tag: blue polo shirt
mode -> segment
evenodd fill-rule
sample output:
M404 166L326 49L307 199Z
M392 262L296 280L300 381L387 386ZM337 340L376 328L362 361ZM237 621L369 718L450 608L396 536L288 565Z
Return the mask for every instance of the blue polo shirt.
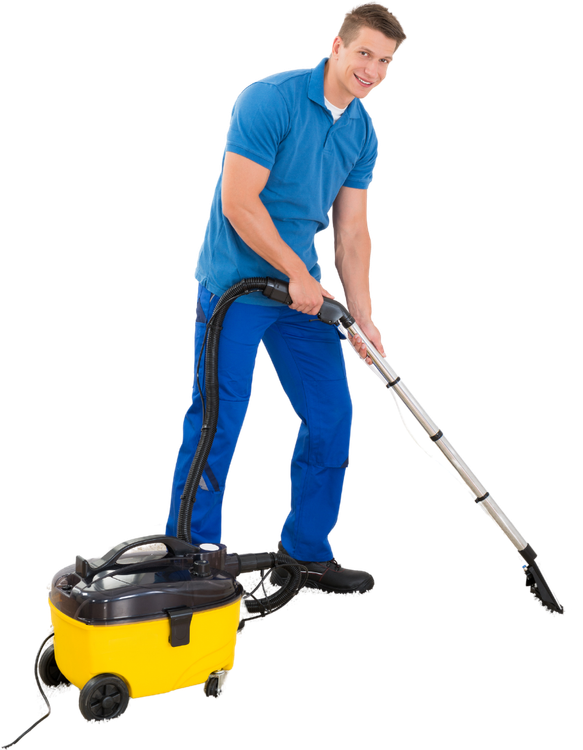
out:
M237 153L270 170L270 175L260 197L283 240L299 255L314 278L320 281L320 269L314 242L315 235L329 225L328 214L341 186L366 189L371 181L377 153L377 141L371 120L359 99L354 98L336 124L324 101L324 79L325 57L315 69L290 71L274 75L250 85L241 93L234 106L227 138L226 151ZM214 195L210 217L196 268L196 279L212 293L219 295L236 282L244 278L269 276L287 280L286 276L269 264L243 241L223 214L221 197L222 171ZM261 304L278 304L260 295L251 295L243 301Z

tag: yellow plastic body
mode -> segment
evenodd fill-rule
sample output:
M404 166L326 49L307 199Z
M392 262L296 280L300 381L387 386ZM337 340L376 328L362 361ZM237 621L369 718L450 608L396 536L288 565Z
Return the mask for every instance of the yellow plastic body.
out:
M94 676L105 673L114 674L125 680L132 698L162 693L205 682L210 673L221 669L229 670L233 667L236 637L239 622L240 600L228 605L193 614L190 631L190 644L173 648L170 643L170 618L120 624L88 625L64 615L49 601L54 632L55 659L60 670L69 681L80 689Z

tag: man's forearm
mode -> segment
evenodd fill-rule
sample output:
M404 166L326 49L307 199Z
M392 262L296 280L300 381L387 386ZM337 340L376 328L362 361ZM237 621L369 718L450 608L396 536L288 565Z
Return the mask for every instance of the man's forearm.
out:
M369 282L371 243L367 230L350 235L339 231L335 231L335 264L345 292L348 309L358 322L368 322L371 318L371 304Z
M250 197L246 200L224 210L225 215L237 233L249 247L271 265L292 279L308 272L305 264L297 254L284 241L279 234L267 210L259 198Z

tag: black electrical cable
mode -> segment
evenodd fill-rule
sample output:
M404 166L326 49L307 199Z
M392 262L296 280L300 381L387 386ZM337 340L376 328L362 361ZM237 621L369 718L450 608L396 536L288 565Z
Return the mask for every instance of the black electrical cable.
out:
M275 555L277 564L265 573L253 591L244 593L254 601L245 604L250 614L256 614L256 617L245 618L240 622L244 622L266 616L278 610L287 604L297 594L307 581L308 570L304 565L285 555L279 553ZM253 595L263 585L267 576L277 569L284 569L288 574L284 583L273 595L267 595L264 588L265 598L259 599Z
M35 678L40 692L48 708L48 713L37 721L10 744L2 747L4 750L13 746L14 745L40 723L50 715L51 711L49 702L41 686L38 675L38 666L41 654L45 645L50 639L54 637L54 633L51 633L42 643L38 652L35 663Z

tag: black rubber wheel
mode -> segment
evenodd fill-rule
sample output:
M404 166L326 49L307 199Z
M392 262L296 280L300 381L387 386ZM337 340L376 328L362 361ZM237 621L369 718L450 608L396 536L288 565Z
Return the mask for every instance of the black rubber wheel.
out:
M220 692L219 689L219 681L217 677L210 677L205 684L205 693L207 697L219 697Z
M54 646L52 645L42 653L39 663L39 675L43 683L49 687L56 686L60 684L70 684L66 677L61 672L56 662L54 652Z
M79 705L82 714L87 721L111 719L121 715L126 710L129 700L129 692L125 682L120 678L112 674L101 674L89 680L80 692Z

